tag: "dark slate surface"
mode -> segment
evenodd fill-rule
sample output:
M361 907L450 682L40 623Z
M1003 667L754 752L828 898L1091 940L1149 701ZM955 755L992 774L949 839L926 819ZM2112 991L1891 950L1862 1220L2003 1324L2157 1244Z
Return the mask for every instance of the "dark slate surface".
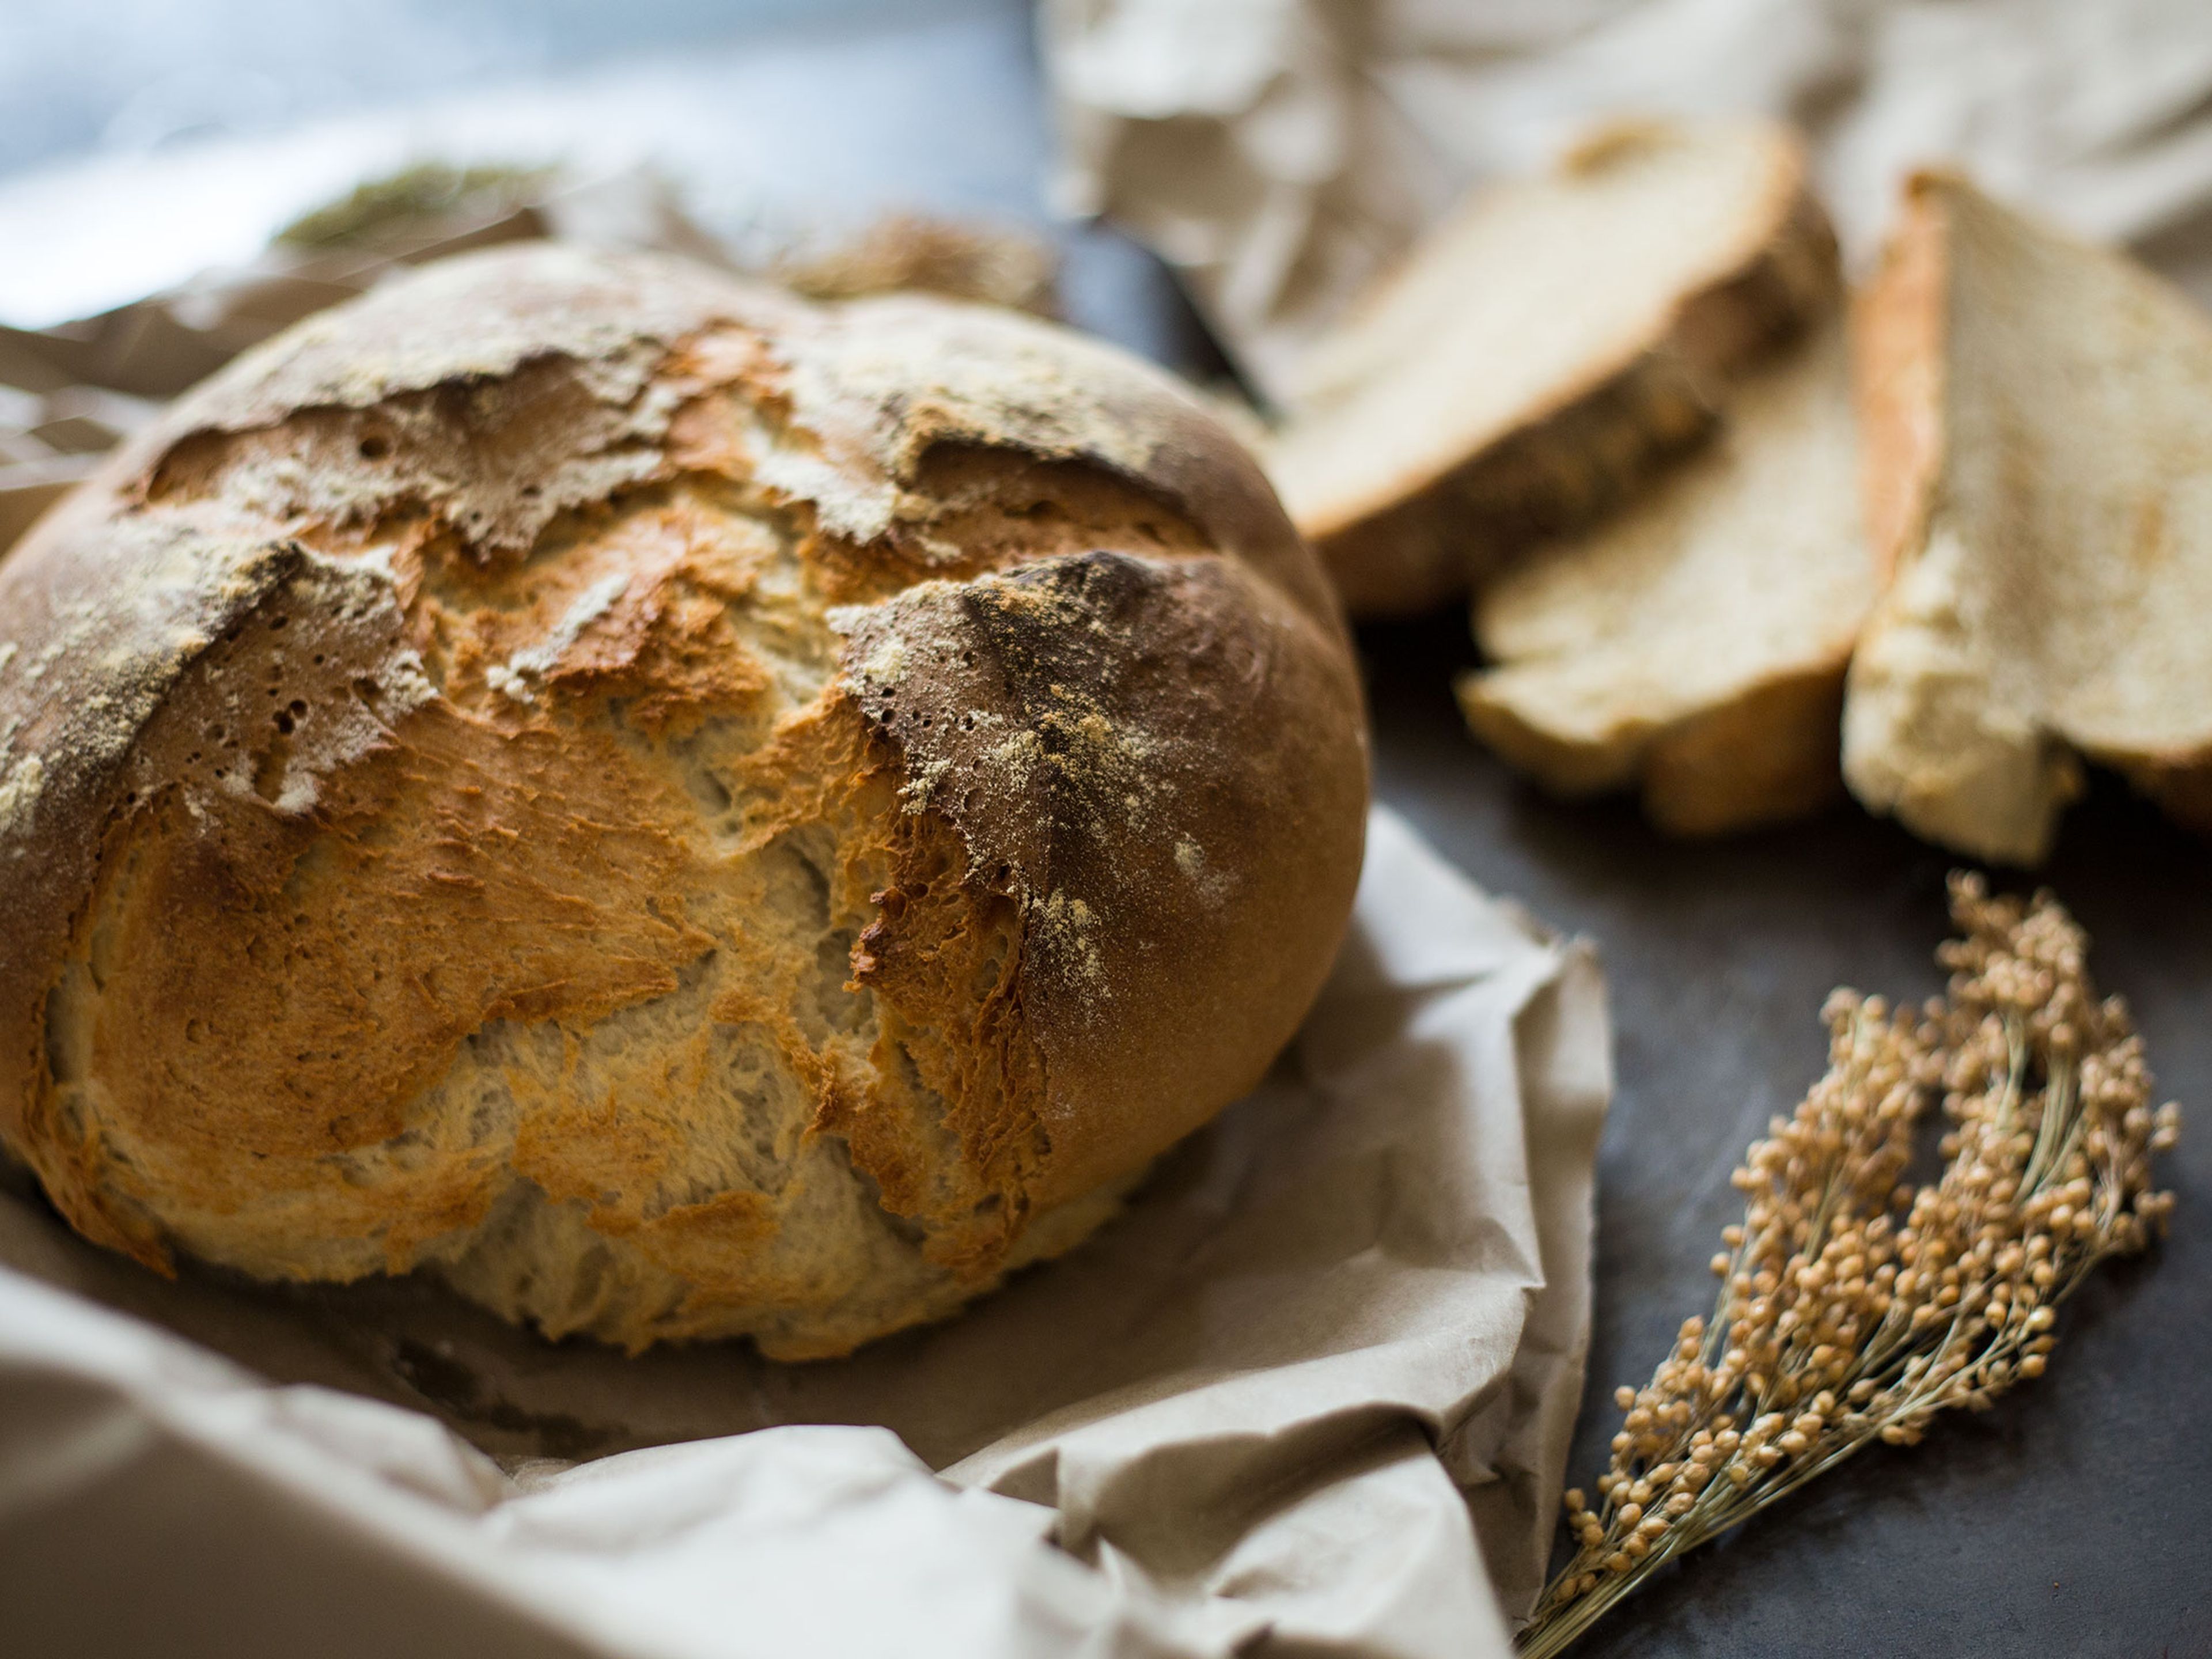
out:
M2212 853L2106 781L2070 820L2047 878L2092 931L2099 980L2135 1004L2163 1091L2195 1109L2166 1178L2182 1194L2173 1237L2147 1262L2106 1270L2066 1312L2053 1369L1984 1416L1946 1420L1919 1449L1871 1451L1722 1543L1672 1569L1582 1644L1590 1659L1757 1656L2190 1656L2212 1654L2212 1273L2204 1229L2212 1192ZM1948 858L1846 805L1808 825L1715 844L1668 842L1621 804L1561 805L1521 783L1466 737L1449 698L1449 677L1473 657L1459 620L1368 632L1379 790L1473 878L1602 947L1617 1026L1618 1096L1601 1150L1592 1404L1579 1425L1571 1477L1589 1482L1617 1425L1610 1385L1645 1377L1683 1316L1709 1308L1718 1230L1741 1212L1727 1173L1771 1115L1790 1111L1825 1058L1817 1008L1837 982L1900 997L1935 991ZM66 22L0 32L1 132L0 163L26 164L105 131L113 143L194 127L198 87L274 78L260 104L211 100L233 128L297 118L288 77L314 68L316 110L364 103L483 76L568 68L605 54L726 38L735 19L787 27L810 15L799 0L733 0L726 11L683 0L640 0L617 31L608 9L496 0L359 8L377 27L308 22L321 11L267 0L209 0L191 10L205 23L137 54L101 45L142 9L121 0L81 0ZM972 84L911 88L825 122L805 139L887 155L917 121L959 123L1042 151L1046 127L1024 53L1020 0L824 0L811 15L848 30L957 16L959 28L1003 31L1009 50L971 55ZM1108 235L1070 237L1078 319L1183 368L1207 368L1206 348L1158 270ZM977 181L950 177L924 198L972 206ZM1041 191L1018 203L986 191L1001 210L1042 214Z
M2212 848L2170 827L2114 781L2101 779L2042 875L2092 932L2092 971L2134 1006L2162 1093L2195 1109L2163 1176L2180 1194L2172 1237L2152 1255L2097 1274L2063 1315L2052 1369L1984 1414L1946 1417L1917 1449L1873 1449L1713 1547L1667 1570L1578 1646L1593 1659L1799 1656L2094 1656L2142 1659L2212 1654L2212 1259L2205 1237L2212 1164ZM1817 1009L1835 984L1916 1000L1942 988L1931 952L1946 933L1945 855L1844 804L1808 824L1712 843L1674 842L1650 830L1626 803L1559 804L1518 780L1467 737L1449 696L1450 676L1474 656L1460 622L1449 618L1363 634L1376 729L1378 790L1470 877L1601 946L1617 1030L1615 1103L1601 1148L1595 1315L1589 1387L1569 1477L1589 1487L1619 1426L1611 1387L1646 1379L1685 1316L1710 1311L1719 1230L1742 1212L1727 1176L1770 1116L1791 1110L1826 1060Z

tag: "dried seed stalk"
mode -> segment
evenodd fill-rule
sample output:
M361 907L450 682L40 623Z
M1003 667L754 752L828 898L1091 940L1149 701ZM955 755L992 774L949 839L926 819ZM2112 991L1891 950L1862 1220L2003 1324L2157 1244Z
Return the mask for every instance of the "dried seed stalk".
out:
M2041 1375L2054 1344L2054 1308L2105 1257L2138 1251L2166 1222L2173 1195L2153 1189L2151 1160L2179 1138L2179 1106L2149 1107L2152 1081L2123 1002L2095 998L2085 966L2086 937L2052 897L1991 898L1978 877L1953 876L1951 910L1962 935L1938 952L1951 975L1948 994L1916 1012L1840 990L1829 1000L1830 1067L1790 1120L1775 1119L1733 1178L1747 1206L1711 1265L1722 1282L1713 1317L1686 1320L1674 1351L1645 1388L1616 1392L1626 1418L1593 1506L1579 1490L1566 1493L1565 1522L1578 1549L1542 1595L1518 1646L1531 1659L1559 1652L1665 1561L1706 1542L1875 1441L1911 1445L1945 1407L1984 1408L2017 1381ZM1949 1121L1941 1180L1916 1190L1904 1182L1917 1125L1939 1096Z

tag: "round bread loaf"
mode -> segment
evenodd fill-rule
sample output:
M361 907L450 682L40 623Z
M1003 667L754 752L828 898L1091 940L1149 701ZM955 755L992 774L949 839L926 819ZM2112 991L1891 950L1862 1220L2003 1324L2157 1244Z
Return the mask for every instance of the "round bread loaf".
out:
M1107 1216L1151 1158L1255 1083L1310 1006L1345 927L1360 859L1366 781L1363 711L1346 635L1318 569L1248 455L1168 380L1118 353L1015 315L904 296L819 308L681 262L534 246L437 264L274 339L188 396L0 566L0 1137L81 1232L165 1271L176 1250L270 1279L333 1280L425 1267L507 1317L627 1345L744 1333L776 1358L821 1357L953 1310L1018 1266L1068 1249Z

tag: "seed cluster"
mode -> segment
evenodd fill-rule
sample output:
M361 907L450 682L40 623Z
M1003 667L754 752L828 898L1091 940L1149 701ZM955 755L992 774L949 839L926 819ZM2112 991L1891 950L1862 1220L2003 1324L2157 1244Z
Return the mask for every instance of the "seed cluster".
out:
M1992 898L1978 877L1953 876L1951 912L1962 935L1938 951L1951 975L1948 994L1916 1012L1838 990L1823 1012L1831 1037L1829 1067L1790 1120L1775 1119L1733 1176L1747 1209L1711 1265L1722 1283L1713 1317L1688 1319L1647 1387L1616 1391L1626 1418L1593 1505L1580 1490L1566 1492L1565 1521L1577 1550L1541 1597L1520 1643L1524 1655L1556 1654L1663 1561L1707 1541L1874 1441L1910 1445L1945 1407L1984 1408L2017 1381L2041 1375L2054 1345L2055 1307L2101 1259L2139 1250L2165 1226L2173 1196L2152 1187L2152 1158L2179 1138L2179 1106L2149 1107L2152 1080L2123 1002L2096 998L2086 969L2086 936L2052 897ZM1948 1119L1941 1179L1917 1188L1905 1180L1920 1123L1939 1097Z

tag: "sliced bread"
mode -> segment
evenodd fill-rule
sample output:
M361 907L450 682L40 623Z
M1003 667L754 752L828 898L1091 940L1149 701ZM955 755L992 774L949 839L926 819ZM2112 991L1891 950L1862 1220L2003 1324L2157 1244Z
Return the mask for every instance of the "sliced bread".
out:
M1475 635L1492 667L1462 678L1458 692L1470 726L1504 757L1559 793L1581 794L1639 786L1649 817L1676 833L1717 833L1800 815L1838 796L1838 733L1844 671L1877 583L1861 519L1847 349L1839 317L1766 364L1740 386L1717 437L1632 507L1577 540L1544 549L1487 586L1475 605Z
M1837 284L1833 234L1808 187L1803 146L1786 128L1761 120L1616 125L1586 140L1549 175L1480 189L1311 352L1293 387L1286 420L1267 459L1298 527L1316 544L1354 615L1411 614L1453 599L1510 547L1579 526L1619 499L1655 459L1701 434L1726 374L1832 301Z
M1875 609L1849 674L1842 759L1853 793L1928 838L1987 860L2032 866L2047 854L2064 804L2081 789L2081 757L2118 769L2183 819L2212 829L2212 320L2181 293L2119 253L2084 243L1996 204L1959 178L1930 173L1908 184L1900 225L1864 303L1858 332L1870 536L1895 576Z

